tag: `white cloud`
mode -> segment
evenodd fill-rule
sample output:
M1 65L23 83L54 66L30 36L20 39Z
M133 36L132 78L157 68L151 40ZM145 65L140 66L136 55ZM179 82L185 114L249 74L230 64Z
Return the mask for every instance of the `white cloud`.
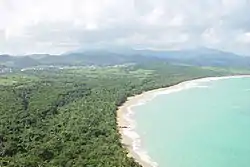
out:
M199 46L204 46L227 50L243 54L250 54L250 41L249 37L250 27L250 0L143 0L17 0L0 0L0 53L22 54L27 53L60 53L79 48L86 48L118 46L142 47L158 49L168 49L185 48Z
M250 32L245 32L247 33L240 34L237 39L238 39L238 42L240 42L244 44L249 44L250 47Z

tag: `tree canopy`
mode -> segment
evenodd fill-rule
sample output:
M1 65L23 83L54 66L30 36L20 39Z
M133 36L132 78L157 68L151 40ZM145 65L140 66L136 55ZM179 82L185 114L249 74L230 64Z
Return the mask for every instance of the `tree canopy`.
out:
M127 150L121 143L119 131L116 120L116 115L117 107L126 101L127 97L152 89L174 85L182 81L197 78L208 76L217 76L230 74L224 71L194 67L171 65L164 63L154 63L146 64L105 67L81 67L73 69L57 70L45 70L39 71L29 70L22 72L0 76L0 166L7 167L77 167L81 166L92 167L138 167L140 166L134 159L127 156Z

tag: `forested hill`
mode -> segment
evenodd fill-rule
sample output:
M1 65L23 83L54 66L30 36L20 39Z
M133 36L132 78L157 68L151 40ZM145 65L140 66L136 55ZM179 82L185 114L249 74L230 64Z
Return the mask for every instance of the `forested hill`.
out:
M179 66L156 62L133 65L128 65L108 67L81 67L69 69L54 69L37 71L29 70L0 75L0 166L3 167L110 167L139 167L140 165L127 156L127 152L125 148L121 143L116 120L116 113L117 107L123 103L130 96L152 89L169 86L190 79L208 76L218 76L239 73L234 71L229 72L221 69L205 69L197 67Z
M74 66L91 65L103 66L130 63L137 63L157 61L162 61L174 64L181 64L197 66L229 67L240 68L250 68L250 57L239 56L235 54L227 52L216 50L204 48L199 48L191 50L169 51L142 50L125 49L115 50L110 51L104 50L94 50L78 52L67 53L60 55L37 54L33 55L20 56L0 55L0 65L4 65L9 67L18 68L24 68L45 65L65 66L66 65Z
M89 52L77 53L72 53L60 55L36 55L20 56L0 55L0 65L3 65L14 68L27 68L31 67L48 65L61 66L89 66L93 65L98 66L103 66L118 65L130 63L139 63L157 61L162 60L161 58L139 55L127 55L109 52L105 51L101 52L96 51L92 52L93 51Z

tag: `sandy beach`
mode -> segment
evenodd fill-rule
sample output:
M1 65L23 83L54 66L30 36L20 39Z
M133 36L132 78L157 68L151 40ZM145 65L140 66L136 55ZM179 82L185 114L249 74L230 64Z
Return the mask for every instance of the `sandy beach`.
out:
M191 88L198 87L202 87L202 83L205 82L209 82L211 81L224 79L235 78L250 77L250 75L240 75L236 76L214 77L209 77L205 78L190 80L191 81L186 81L170 87L162 88L149 91L142 93L142 94L131 97L129 97L125 103L121 106L119 108L117 112L117 121L119 128L119 130L122 136L122 142L127 148L129 152L129 156L133 157L134 159L144 167L158 167L158 164L152 160L145 150L142 149L140 136L135 132L136 123L133 117L134 112L131 108L135 106L142 105L148 101L152 100L155 97L160 94L168 94Z

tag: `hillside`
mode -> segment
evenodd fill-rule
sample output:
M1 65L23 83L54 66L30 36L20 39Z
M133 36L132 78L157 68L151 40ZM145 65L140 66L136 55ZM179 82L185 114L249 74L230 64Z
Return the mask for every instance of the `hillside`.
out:
M198 66L228 67L241 68L250 68L250 57L239 56L235 54L212 49L202 48L197 49L177 51L164 51L142 50L123 49L119 49L111 51L101 50L93 50L78 52L73 52L60 55L54 55L42 54L30 55L18 57L7 55L0 55L0 64L10 67L21 68L25 68L40 65L69 65L73 66L92 65L104 66L120 64L133 63L137 63L156 62L154 61L162 62L162 61L175 64L180 64Z
M40 62L31 57L27 56L16 56L4 55L0 55L0 65L4 65L8 67L21 68L29 67L34 66L40 65Z

